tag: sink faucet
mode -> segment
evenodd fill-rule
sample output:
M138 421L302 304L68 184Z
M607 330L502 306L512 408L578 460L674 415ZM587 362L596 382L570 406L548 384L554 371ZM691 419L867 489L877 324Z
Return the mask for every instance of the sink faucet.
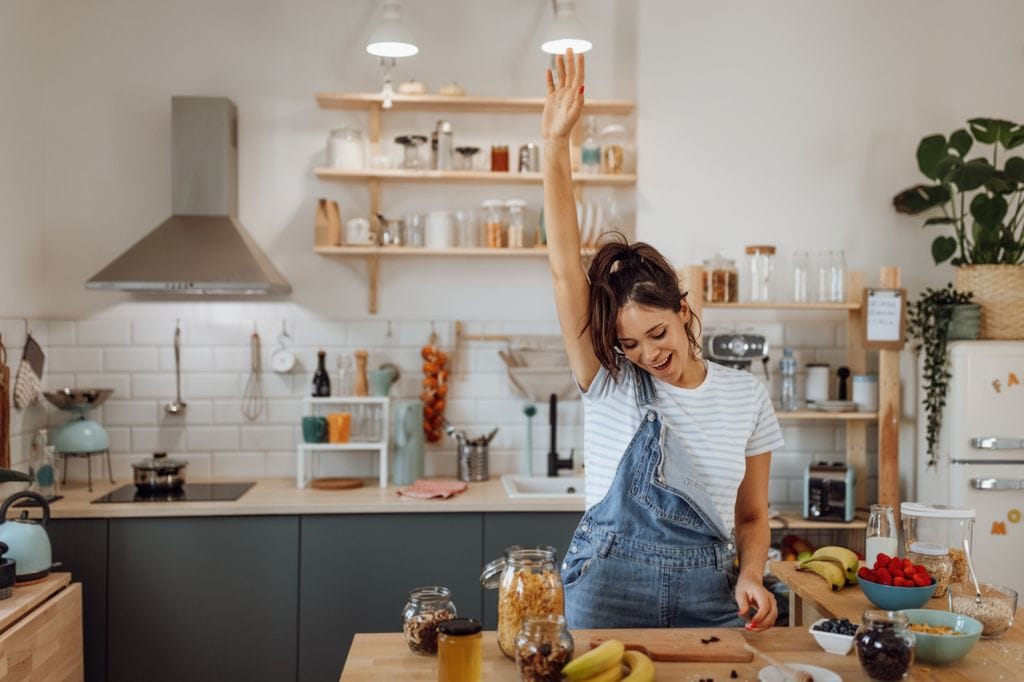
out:
M550 396L549 422L550 430L550 449L547 456L547 477L557 477L560 469L566 469L571 470L573 467L573 454L574 450L571 450L568 458L564 459L559 457L557 447L557 395L553 393Z

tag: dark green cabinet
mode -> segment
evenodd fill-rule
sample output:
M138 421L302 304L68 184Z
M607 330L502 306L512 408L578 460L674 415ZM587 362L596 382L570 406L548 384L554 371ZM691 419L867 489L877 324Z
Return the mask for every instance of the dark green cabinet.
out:
M460 614L477 616L481 610L478 576L481 553L482 522L480 514L421 514L306 516L301 521L301 554L299 614L299 681L337 680L356 632L401 632L401 610L411 589L423 585L449 586Z
M126 681L236 680L277 682L296 678L296 606L298 599L298 517L218 517L143 519L111 519L109 525L108 646L107 679L115 682Z
M483 565L492 560L502 557L505 548L515 545L549 545L555 548L557 552L556 561L561 562L566 547L582 515L581 513L554 512L546 513L488 513L484 515ZM485 629L492 630L497 628L497 590L484 590L483 605L483 622Z
M101 682L106 679L107 619L107 541L108 523L106 519L51 519L46 528L51 542L53 560L60 564L57 570L71 573L73 581L81 583L83 587L83 625L85 680L89 682Z
M83 585L86 681L95 682L230 679L317 682L338 679L355 632L401 631L401 610L412 587L441 584L450 588L461 616L481 618L488 630L496 627L497 592L479 587L481 568L511 545L553 545L560 560L580 513L508 513L504 512L110 519L53 519L48 527L55 559Z

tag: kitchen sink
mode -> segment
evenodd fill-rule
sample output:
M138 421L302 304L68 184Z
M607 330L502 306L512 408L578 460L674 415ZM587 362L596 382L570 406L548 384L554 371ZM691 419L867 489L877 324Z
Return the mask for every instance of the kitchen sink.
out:
M532 477L506 474L501 477L502 482L507 494L511 498L582 498L584 493L584 478L580 476Z

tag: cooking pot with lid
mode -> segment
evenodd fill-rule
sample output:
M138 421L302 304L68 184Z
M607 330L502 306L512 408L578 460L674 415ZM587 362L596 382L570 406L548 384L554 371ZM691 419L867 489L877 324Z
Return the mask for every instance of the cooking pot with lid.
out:
M179 489L185 482L185 470L187 462L168 459L166 452L155 452L152 458L139 462L132 462L134 483L141 492L147 492L166 491Z

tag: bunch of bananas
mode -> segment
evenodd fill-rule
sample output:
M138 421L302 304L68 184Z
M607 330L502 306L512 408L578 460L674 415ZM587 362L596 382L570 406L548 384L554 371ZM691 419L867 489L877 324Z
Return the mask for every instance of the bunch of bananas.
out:
M830 585L832 591L838 591L848 584L857 584L857 574L859 567L859 559L855 553L847 548L836 546L827 546L818 549L807 559L800 562L799 570L810 570L825 579Z
M624 645L620 640L610 639L568 663L561 671L565 682L651 682L655 679L655 671L653 663L645 654L635 651L626 651Z

